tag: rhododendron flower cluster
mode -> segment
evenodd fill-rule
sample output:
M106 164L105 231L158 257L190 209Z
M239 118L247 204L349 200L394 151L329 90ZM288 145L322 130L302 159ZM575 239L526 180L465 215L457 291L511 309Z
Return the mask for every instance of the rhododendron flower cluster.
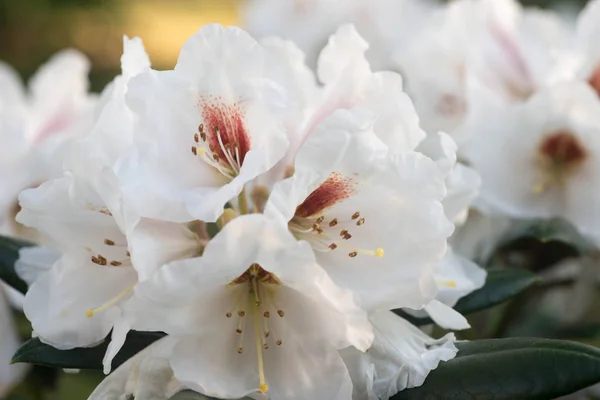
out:
M218 398L234 398L261 392L275 399L389 397L400 390L421 385L430 370L457 354L452 332L435 340L388 310L428 313L438 324L455 330L470 327L464 317L451 308L458 298L483 285L486 272L449 252L446 241L454 230L453 222L475 197L479 182L474 172L456 162L456 146L447 134L426 135L396 72L373 72L364 56L368 46L351 24L340 27L320 54L315 77L293 43L275 39L258 42L240 28L207 25L185 42L174 70L153 71L139 39L125 39L121 74L101 94L88 132L66 142L62 151L62 174L20 194L17 222L40 232L48 240L45 247L23 248L17 269L30 286L23 307L38 339L59 349L95 346L113 331L104 362L106 374L130 330L166 332L167 336L110 376L91 398L105 398L106 393L150 391L142 383L125 384L146 361L160 363L165 384L156 389L162 397L185 387Z
M422 386L430 372L457 355L455 331L471 327L465 317L453 308L459 300L485 285L487 271L479 266L513 218L564 218L596 245L600 242L600 76L598 43L600 0L592 1L582 13L574 31L552 13L521 8L514 0L457 0L443 6L418 0L365 2L257 0L246 5L248 32L238 27L202 26L183 46L172 70L154 70L140 38L124 38L120 74L97 96L87 93L87 60L74 50L58 53L32 78L27 94L8 66L0 64L0 141L8 150L0 162L1 208L5 233L28 237L39 245L22 248L15 269L28 286L22 307L38 340L59 350L93 347L111 338L102 361L106 377L89 399L167 399L184 389L219 398L386 400L403 390ZM113 371L113 363L132 331L166 334ZM425 317L447 332L432 336L409 321ZM0 370L0 387L13 381L14 370Z

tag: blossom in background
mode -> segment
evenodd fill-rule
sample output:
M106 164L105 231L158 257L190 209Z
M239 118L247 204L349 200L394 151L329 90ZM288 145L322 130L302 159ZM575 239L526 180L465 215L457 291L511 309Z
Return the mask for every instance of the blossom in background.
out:
M54 56L36 72L29 82L27 91L23 88L20 80L15 72L5 64L0 64L0 84L2 88L0 95L0 144L3 150L3 155L0 161L0 182L1 186L0 209L4 233L30 237L34 233L21 230L13 221L18 210L17 195L21 190L39 185L47 179L60 175L62 143L67 139L85 134L92 127L95 96L89 93L87 75L90 67L89 62L82 54L74 50L64 50Z
M509 103L522 101L539 88L558 81L571 78L572 65L564 53L571 33L563 22L553 13L534 9L524 9L514 0L461 0L452 2L435 13L407 46L399 49L396 55L396 61L407 82L407 90L413 99L424 128L429 131L445 130L461 141L468 139L463 137L464 132L456 132L472 113L476 113L482 103Z
M596 173L599 169L597 156L600 133L600 105L592 88L584 83L564 83L538 92L526 102L499 110L494 108L481 117L477 124L471 127L479 132L465 151L471 165L482 175L481 201L495 212L518 218L543 218L562 217L571 222L585 234L598 239L600 232L600 213L597 208L600 179Z
M428 16L428 13L436 7L436 2L427 0L254 0L245 3L242 9L242 25L253 35L258 38L275 36L292 41L307 55L308 66L314 67L320 52L327 42L329 36L333 34L341 24L354 24L358 31L372 45L366 56L376 70L389 69L394 65L392 55L397 48L404 45ZM308 24L312 29L305 29Z

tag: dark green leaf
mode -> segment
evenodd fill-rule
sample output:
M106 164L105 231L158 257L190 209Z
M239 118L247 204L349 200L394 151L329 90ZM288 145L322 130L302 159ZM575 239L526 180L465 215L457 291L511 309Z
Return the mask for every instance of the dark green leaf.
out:
M11 363L28 363L54 367L80 369L102 369L102 361L109 343L108 339L101 344L97 346L89 348L78 348L70 350L58 350L51 346L43 343L38 338L33 338L24 343L17 351L12 358ZM163 333L155 332L137 332L131 331L128 335L125 343L122 348L113 361L112 368L116 368L132 356L165 335Z
M500 241L495 252L486 265L501 265L509 267L516 267L528 269L534 271L541 271L558 263L563 260L588 254L592 251L593 247L577 230L573 225L561 219L556 218L548 220L523 220L515 221L510 229Z
M596 383L600 382L600 349L574 342L533 338L509 338L507 339L495 339L458 343L459 353L455 359L440 364L438 368L430 373L424 384L420 387L403 391L392 397L393 400L418 399L454 400L459 399L496 400L511 399L546 400L574 392Z
M27 290L27 285L17 274L15 270L15 264L19 257L19 250L24 247L34 246L34 244L22 240L0 236L0 279L15 289L24 294Z
M500 243L501 246L509 243L517 239L525 237L533 238L543 243L551 242L552 241L565 243L576 249L581 253L585 253L589 251L593 248L583 236L578 231L573 225L561 218L554 218L550 219L519 220L514 222L510 230L505 234Z
M458 301L454 309L464 315L488 308L501 303L522 292L534 283L538 278L530 272L522 269L494 268L489 270L485 285L481 288L471 293ZM394 310L395 313L405 318L410 322L418 326L434 323L430 318L426 317L419 318L410 315L401 310Z

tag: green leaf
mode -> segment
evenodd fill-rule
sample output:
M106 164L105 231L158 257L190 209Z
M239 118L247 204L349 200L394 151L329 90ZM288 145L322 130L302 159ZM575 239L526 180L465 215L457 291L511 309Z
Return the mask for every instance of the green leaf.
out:
M574 342L533 338L509 338L507 339L494 339L457 343L459 350L457 358L442 363L430 373L424 384L420 387L403 391L392 397L392 400L421 399L451 400L460 399L496 400L511 399L546 400L571 393L600 382L600 349Z
M538 280L534 274L526 270L520 269L498 268L493 268L489 270L485 285L481 288L460 299L454 307L455 310L465 315L491 307L501 303L522 292ZM419 326L434 323L429 317L414 317L401 310L394 310L395 313L403 317L413 324Z
M110 340L106 340L101 344L97 346L88 348L79 348L68 350L59 350L51 346L41 342L38 338L33 338L24 343L13 356L11 363L28 363L53 367L80 369L102 369L102 360L104 356ZM164 334L159 332L141 332L131 331L128 335L125 343L113 361L112 365L113 369L116 368L131 357L155 341L164 336Z
M542 243L555 242L561 242L571 246L581 253L586 253L594 248L578 231L574 226L565 220L560 218L553 218L551 219L518 220L514 222L510 230L503 237L499 246L505 245L517 239L526 237L535 239Z
M494 253L485 265L501 265L509 267L516 267L528 269L534 271L540 271L552 266L566 259L590 254L594 247L581 235L573 225L559 218L547 220L519 220L514 222L511 228L500 241Z
M15 264L19 257L19 250L24 247L34 246L35 244L18 239L0 236L0 279L21 293L26 293L28 286L18 275L15 270Z

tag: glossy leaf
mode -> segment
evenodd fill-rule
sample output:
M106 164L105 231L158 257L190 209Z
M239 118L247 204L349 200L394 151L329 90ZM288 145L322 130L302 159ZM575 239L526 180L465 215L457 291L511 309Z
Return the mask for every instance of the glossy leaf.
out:
M19 257L19 250L24 247L32 246L35 244L25 241L8 237L0 236L0 279L13 288L22 293L26 293L28 286L18 275L15 270L15 264Z
M527 270L502 268L494 268L489 270L485 285L481 288L460 299L454 307L454 309L465 315L491 307L501 303L520 293L536 282L538 278L533 274ZM418 326L434 323L429 317L415 317L401 310L394 310L395 313L405 318L410 322Z
M423 385L419 387L403 391L392 397L393 400L420 399L452 400L457 399L500 400L519 399L550 399L577 391L600 381L600 349L574 342L533 338L509 338L507 339L495 339L458 343L459 353L455 359L440 364L437 369L431 372Z
M17 351L12 358L11 363L28 363L54 367L78 369L102 369L102 361L109 343L108 339L98 346L87 348L79 348L68 350L59 350L51 346L41 342L38 338L33 338L24 343ZM164 336L164 333L154 332L132 332L128 334L126 342L113 361L112 368L116 368L128 359L155 341Z

